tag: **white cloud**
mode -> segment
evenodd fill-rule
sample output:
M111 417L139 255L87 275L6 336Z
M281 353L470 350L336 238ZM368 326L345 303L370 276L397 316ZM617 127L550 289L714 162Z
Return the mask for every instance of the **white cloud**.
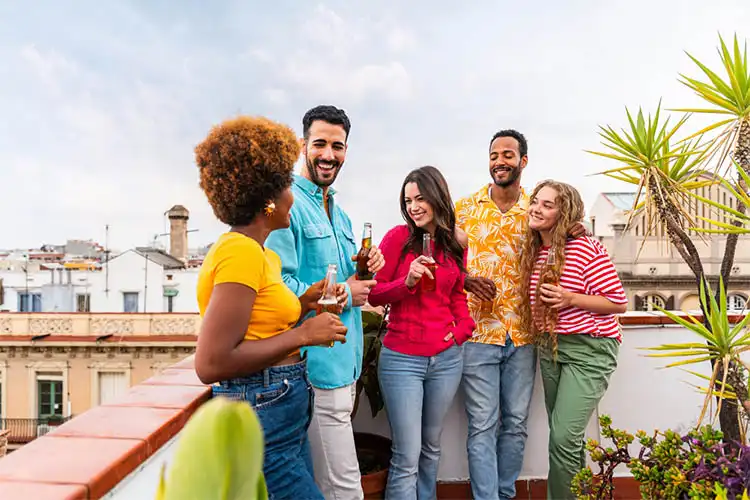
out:
M263 93L265 97L270 103L278 105L283 105L288 103L288 98L285 90L276 88L272 88L270 89L265 89Z
M77 75L78 69L76 65L54 50L50 50L43 52L32 44L22 47L19 53L20 57L34 73L41 83L47 87L48 91L58 95L62 92L59 81Z
M523 181L529 188L539 179L552 176L575 183L589 202L601 189L624 189L621 183L586 176L611 165L581 151L598 147L597 124L624 125L624 104L651 110L662 95L666 106L697 104L695 99L676 80L679 71L697 74L682 49L715 63L716 30L750 26L746 0L728 0L719 7L689 0L678 10L643 0L588 5L560 4L538 12L522 3L509 8L486 0L477 4L431 9L407 3L370 4L321 2L286 11L277 6L187 6L178 12L149 3L120 2L104 15L97 9L50 5L46 16L30 23L27 6L8 9L0 39L0 90L0 178L14 182L2 200L4 227L0 247L64 240L68 237L101 238L105 222L112 226L112 243L123 248L144 242L162 228L162 213L176 202L191 210L191 244L210 242L221 229L198 186L193 149L214 124L238 112L260 113L297 126L307 106L326 101L345 108L354 122L349 158L337 187L358 231L362 221L372 218L378 235L400 221L397 196L401 181L409 169L432 163L444 171L455 197L470 193L487 180L486 150L490 135L499 128L516 127L530 138L531 160ZM513 18L495 30L487 19L498 20ZM384 187L372 190L373 175Z
M413 33L400 26L395 26L389 28L385 38L388 48L395 52L403 52L415 48L416 44L416 39Z

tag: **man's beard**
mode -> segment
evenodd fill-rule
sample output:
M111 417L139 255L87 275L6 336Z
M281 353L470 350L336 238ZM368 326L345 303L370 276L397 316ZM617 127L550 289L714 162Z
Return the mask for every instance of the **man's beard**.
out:
M318 159L312 160L312 161L306 158L307 169L310 175L312 182L318 186L323 187L327 187L333 184L339 172L340 172L341 164L335 161L331 162L322 162ZM328 178L323 179L319 174L318 169L318 165L320 164L331 165L334 169L332 175Z
M498 186L504 188L513 185L520 177L521 173L521 169L517 166L515 167L510 167L506 180L495 180L495 175L496 174L492 173L493 182Z

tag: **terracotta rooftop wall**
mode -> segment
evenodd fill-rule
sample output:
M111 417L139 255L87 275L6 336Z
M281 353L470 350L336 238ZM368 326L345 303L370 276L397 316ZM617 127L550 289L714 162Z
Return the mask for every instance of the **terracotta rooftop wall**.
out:
M210 388L199 381L195 373L191 356L138 385L131 387L125 395L115 402L96 407L78 416L49 433L0 459L0 499L78 499L99 498L110 490L180 431L194 411L210 397Z

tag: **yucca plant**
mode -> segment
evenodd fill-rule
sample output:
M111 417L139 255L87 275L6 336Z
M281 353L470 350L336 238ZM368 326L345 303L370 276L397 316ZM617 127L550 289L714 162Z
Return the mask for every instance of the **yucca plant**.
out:
M223 397L216 397L201 406L184 426L176 445L176 449L168 470L162 469L155 500L211 499L222 500L269 500L263 472L264 439L261 425L254 411L246 402L232 401Z
M690 228L696 231L705 233L737 235L750 233L750 229L747 225L750 221L750 217L745 210L739 210L706 197L701 196L695 193L691 195L699 201L717 209L719 215L723 215L731 222L699 216L697 218L708 223L713 228L700 228L696 227ZM732 162L736 168L740 180L739 184L731 182L725 178L719 178L718 182L724 186L736 199L738 207L745 207L750 206L750 193L747 186L750 185L750 175L736 163L733 159Z
M745 215L748 204L748 175L750 175L750 67L748 63L746 42L741 50L736 33L731 51L720 35L718 52L722 65L722 71L715 72L687 52L688 57L696 64L707 80L701 81L681 74L680 82L692 90L699 97L706 102L708 107L682 108L675 111L722 116L719 120L692 135L701 136L708 132L719 131L707 150L706 159L712 161L716 158L716 171L720 170L729 156L740 175L732 190L737 199L737 204L735 209L725 205L710 203L715 207L729 215L730 224L714 219L706 220L715 228L701 231L729 234L721 269L721 275L726 283L729 280L739 234L746 234L750 232L750 228L745 225L750 219Z
M710 362L713 367L711 377L692 372L708 382L707 387L701 389L707 394L698 422L699 426L705 417L714 396L718 396L719 400L716 412L712 412L712 419L719 415L724 400L743 405L748 401L748 396L744 374L741 368L740 354L750 348L750 333L746 328L750 320L750 315L746 315L742 321L735 325L730 325L727 303L726 291L722 280L720 280L718 293L714 296L709 285L702 282L700 298L706 321L701 321L689 314L687 319L657 306L657 308L676 323L681 325L701 338L704 342L692 342L676 344L667 344L644 349L656 352L647 356L658 358L684 358L666 365L666 367L675 367ZM744 431L740 437L744 441Z
M662 118L660 102L653 117L649 114L646 119L640 108L635 121L626 107L629 129L622 129L619 133L611 126L599 126L603 145L610 151L586 151L593 154L618 161L622 166L599 173L636 186L636 200L630 212L627 224L628 229L635 215L644 213L647 222L643 230L644 237L661 233L666 235L696 276L698 283L703 279L703 267L699 254L687 231L687 227L694 225L685 207L690 205L690 191L713 182L702 178L703 172L697 168L703 160L705 152L698 139L675 146L670 142L689 117L684 115L673 127L669 125L670 118Z
M719 36L720 43L719 54L725 75L720 76L687 52L688 57L699 67L708 81L700 81L681 74L680 81L708 104L707 108L684 108L674 110L683 112L724 115L729 117L716 122L693 134L698 136L714 130L722 129L712 144L710 160L715 154L720 154L718 164L721 165L726 157L730 156L747 172L750 167L750 67L748 63L746 42L742 51L736 33L734 37L733 51L729 50L722 37Z
M669 240L695 275L701 294L702 308L710 304L704 295L707 280L700 257L688 233L693 230L703 233L729 232L720 274L722 283L729 284L738 234L744 231L745 211L750 199L748 188L750 177L750 77L748 70L746 47L742 52L736 34L733 49L729 50L721 36L719 52L724 71L715 72L689 54L708 80L704 82L682 75L680 81L707 102L708 106L672 110L686 113L673 129L659 123L659 112L646 123L641 117L634 123L628 112L631 133L616 134L611 127L601 128L609 152L596 154L617 160L623 164L620 168L601 173L639 186L631 217L644 209L648 220L644 232L649 236L660 224ZM704 178L706 182L720 182L738 197L736 209L713 202L698 195L695 189ZM672 139L691 114L721 114L720 120L676 142L676 146L663 146ZM712 229L699 229L683 207L705 202L726 214L730 225L713 217L704 219L712 224ZM740 440L740 424L736 405L723 405L720 414L721 429L729 442ZM741 172L737 184L722 178L721 165L730 156ZM711 365L720 380L725 380L724 362ZM729 376L741 371L737 360L728 359ZM714 327L707 319L704 325L710 333ZM716 173L705 179L711 169ZM715 136L704 142L705 135ZM662 148L655 147L661 140Z

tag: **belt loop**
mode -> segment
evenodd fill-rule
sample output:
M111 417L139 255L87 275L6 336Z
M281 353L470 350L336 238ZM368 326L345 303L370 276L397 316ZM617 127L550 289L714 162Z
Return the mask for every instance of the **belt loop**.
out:
M269 387L270 383L270 370L267 368L263 370L263 380L264 388L265 388Z

